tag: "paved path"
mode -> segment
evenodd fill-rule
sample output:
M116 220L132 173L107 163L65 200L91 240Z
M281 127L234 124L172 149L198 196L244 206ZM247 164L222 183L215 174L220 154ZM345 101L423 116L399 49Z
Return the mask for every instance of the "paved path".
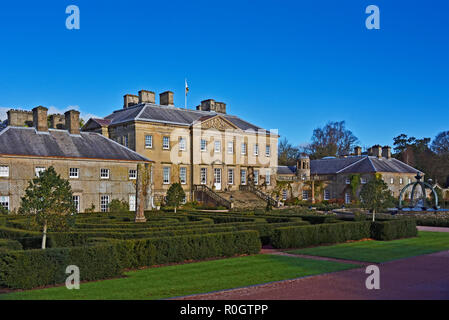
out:
M279 300L328 299L336 300L347 299L449 299L449 250L436 253L379 264L380 272L380 290L368 290L365 286L367 275L364 267L355 269L308 277L243 288L185 297L180 299L201 299L238 300L242 299L253 300L275 299Z
M425 231L442 232L449 232L449 228L445 227L437 227L421 226L417 226L417 229L420 231Z

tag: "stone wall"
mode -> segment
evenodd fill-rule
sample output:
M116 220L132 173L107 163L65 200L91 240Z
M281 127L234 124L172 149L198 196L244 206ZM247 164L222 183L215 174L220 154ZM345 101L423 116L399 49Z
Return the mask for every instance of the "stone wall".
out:
M10 210L17 210L20 206L20 200L24 193L29 181L35 177L35 167L42 167L47 168L52 165L62 178L69 180L72 188L73 194L80 196L80 211L83 212L94 204L96 211L100 211L100 195L109 195L111 199L123 199L129 202L130 195L135 195L136 191L135 186L136 180L130 180L129 175L129 169L137 170L137 163L121 161L70 160L66 159L60 159L12 157L1 156L0 159L0 165L5 165L9 166L9 178L0 177L0 196L10 196ZM79 179L69 178L69 168L79 168ZM100 179L100 168L110 169L110 174L109 179Z

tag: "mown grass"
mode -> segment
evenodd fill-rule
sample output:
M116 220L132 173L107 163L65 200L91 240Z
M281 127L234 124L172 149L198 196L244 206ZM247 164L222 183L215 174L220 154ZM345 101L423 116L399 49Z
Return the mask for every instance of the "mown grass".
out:
M65 287L59 287L18 292L0 295L0 299L87 299L91 300L98 299L158 299L209 292L270 282L355 268L357 265L274 255L256 255L209 261L147 269L143 270L127 272L125 278L107 280L96 282L82 283L79 290L69 290Z
M327 257L377 263L404 258L427 254L440 251L449 250L449 233L439 232L419 232L418 237L387 241L376 241L372 240L317 247L294 250L287 252L295 254L305 254L309 255Z

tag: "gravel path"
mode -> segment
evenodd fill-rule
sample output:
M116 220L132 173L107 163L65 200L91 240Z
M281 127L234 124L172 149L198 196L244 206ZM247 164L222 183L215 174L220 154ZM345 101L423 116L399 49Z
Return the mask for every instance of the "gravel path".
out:
M248 287L179 298L182 299L217 300L255 300L274 299L278 300L327 299L337 300L352 299L449 299L449 250L436 253L379 264L380 272L380 290L368 290L365 286L365 281L368 276L365 272L365 267L326 274Z

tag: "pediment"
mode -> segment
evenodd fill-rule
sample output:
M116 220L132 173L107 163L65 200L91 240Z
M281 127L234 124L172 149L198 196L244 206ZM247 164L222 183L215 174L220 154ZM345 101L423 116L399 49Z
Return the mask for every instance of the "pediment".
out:
M204 130L205 129L212 129L210 128L216 129L221 131L228 130L234 130L239 128L233 124L229 121L222 117L218 115L216 115L203 120L200 119L201 128Z

